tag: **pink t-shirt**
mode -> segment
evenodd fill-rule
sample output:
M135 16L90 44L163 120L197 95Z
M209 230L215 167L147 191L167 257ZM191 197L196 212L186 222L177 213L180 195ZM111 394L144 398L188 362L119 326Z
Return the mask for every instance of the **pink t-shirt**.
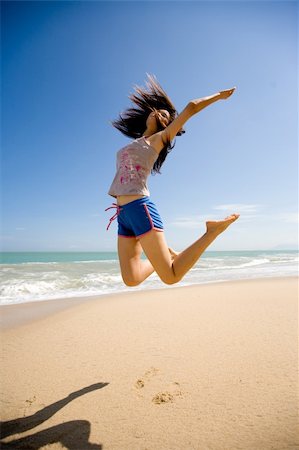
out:
M153 147L147 144L144 136L133 141L128 145L124 147L117 152L117 171L108 193L110 195L114 197L122 195L144 195L149 196L149 191L147 185L147 179L155 162L158 157L158 154Z

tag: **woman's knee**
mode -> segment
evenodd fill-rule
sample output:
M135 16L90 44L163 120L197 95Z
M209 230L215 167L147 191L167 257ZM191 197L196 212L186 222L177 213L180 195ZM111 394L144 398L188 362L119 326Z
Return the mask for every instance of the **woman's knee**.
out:
M177 277L172 266L167 274L158 274L162 282L163 282L168 285L172 285L178 283L181 279L182 277Z
M182 280L174 277L175 278L162 278L160 277L163 282L168 285L172 285L178 283L180 281Z
M162 280L165 284L170 285L176 284L178 281L178 280L170 278L163 278L165 277L161 278L161 282Z
M126 286L130 287L134 287L139 285L141 282L141 281L136 279L122 276L123 280L123 282L124 282Z

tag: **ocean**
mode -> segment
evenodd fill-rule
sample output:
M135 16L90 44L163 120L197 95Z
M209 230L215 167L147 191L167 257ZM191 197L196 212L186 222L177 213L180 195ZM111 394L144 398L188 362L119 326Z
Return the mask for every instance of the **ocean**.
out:
M1 254L0 275L0 304L5 305L44 300L100 295L119 292L160 288L172 288L161 282L157 275L153 274L139 286L132 288L124 286L121 276L116 252L36 252L32 253L26 252L6 252ZM298 276L298 251L281 250L279 251L227 251L217 252L207 251L180 283L174 286L183 286L233 280L274 277Z

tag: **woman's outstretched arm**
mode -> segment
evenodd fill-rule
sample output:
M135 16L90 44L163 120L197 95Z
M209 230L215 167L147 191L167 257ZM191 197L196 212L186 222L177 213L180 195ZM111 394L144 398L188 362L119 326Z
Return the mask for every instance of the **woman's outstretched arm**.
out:
M193 114L195 114L199 112L206 107L215 102L222 99L226 99L232 95L236 88L234 86L234 88L227 90L221 91L213 95L206 97L198 99L193 100L190 102L192 105L194 110Z
M172 141L183 126L191 117L199 112L211 104L217 101L222 99L226 99L231 96L234 92L236 88L234 88L222 91L210 96L202 98L191 100L184 109L164 130L159 132L152 136L152 143L159 152L162 149L165 141Z

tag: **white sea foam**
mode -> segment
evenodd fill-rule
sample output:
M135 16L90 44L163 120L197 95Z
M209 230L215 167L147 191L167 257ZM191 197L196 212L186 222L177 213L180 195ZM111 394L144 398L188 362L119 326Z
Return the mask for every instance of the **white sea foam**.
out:
M20 265L24 266L31 265L35 265L33 266L39 265L37 266L42 265L56 265L60 263L58 262L44 262L40 261L42 262L36 261L38 262L21 262Z
M132 290L124 285L119 270L119 264L117 260L111 259L80 261L74 257L75 261L53 262L24 262L1 265L0 278L0 286L1 304L11 304L32 301L83 296L99 295ZM223 253L219 252L211 254L207 253L189 272L180 283L181 286L233 280L267 277L294 276L298 275L298 254L294 252L229 252ZM157 275L153 274L143 283L133 290L161 288L170 288L163 284Z

